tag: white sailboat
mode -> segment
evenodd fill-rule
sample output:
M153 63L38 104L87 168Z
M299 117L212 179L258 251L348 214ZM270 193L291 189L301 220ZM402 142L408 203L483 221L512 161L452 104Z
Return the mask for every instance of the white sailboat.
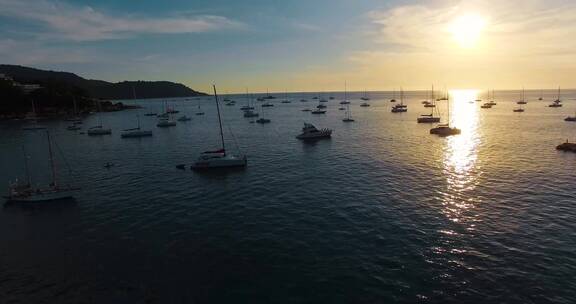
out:
M27 156L25 152L24 153L26 173L27 179L26 183L22 183L17 180L9 185L8 194L5 198L9 202L18 202L25 203L42 202L66 199L73 198L73 193L81 188L73 187L68 185L64 186L58 185L56 165L52 147L52 141L48 129L46 132L48 144L48 148L51 173L51 181L47 188L34 188L32 185L28 168Z
M110 135L113 131L109 128L104 128L102 123L101 116L101 105L99 101L97 103L97 107L98 113L97 113L99 124L95 126L91 127L87 130L87 135L92 136L106 135Z
M153 134L151 130L143 130L141 129L139 115L137 115L137 126L136 128L126 129L121 133L121 138L131 138L148 137L153 135L151 134Z
M159 118L156 126L159 127L163 128L176 126L176 121L174 121L172 117L172 112L173 114L175 110L170 108L167 103L166 101L164 104L165 109L164 110L165 115L163 115Z
M256 123L262 124L266 124L271 122L271 120L263 117L264 115L264 105L261 105L261 109L262 117L260 117L260 118L256 120Z
M247 166L247 157L244 155L234 155L226 152L225 142L223 132L221 117L219 106L218 97L215 85L213 87L215 100L217 108L219 126L221 142L221 149L213 151L207 151L202 153L197 160L197 161L192 164L191 169L194 170L203 170L220 168L243 167Z
M345 118L341 121L346 122L353 122L356 120L352 119L351 115L350 106L351 105L347 104L346 107L347 108L345 114Z

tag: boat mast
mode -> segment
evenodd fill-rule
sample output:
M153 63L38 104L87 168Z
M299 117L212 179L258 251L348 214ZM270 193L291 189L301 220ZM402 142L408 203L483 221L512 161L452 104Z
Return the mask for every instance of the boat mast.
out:
M28 185L29 187L31 184L31 178L29 170L28 159L27 153L26 152L25 147L23 144L22 148L24 156L24 161L26 177Z
M448 117L447 124L449 128L450 125L450 99L448 96L447 105L447 113Z
M344 100L347 101L347 81L345 81L345 96Z
M50 162L51 166L52 180L51 186L56 186L56 168L53 154L51 140L49 131L47 130L46 132L48 141L49 155Z
M77 114L77 107L76 100L74 95L72 95L73 101L73 105L74 115L76 118Z
M213 85L214 95L217 108L218 117L220 133L222 145L222 149L224 152L224 156L226 156L225 144L224 139L222 126L220 112L218 100L218 96L217 94L215 85Z

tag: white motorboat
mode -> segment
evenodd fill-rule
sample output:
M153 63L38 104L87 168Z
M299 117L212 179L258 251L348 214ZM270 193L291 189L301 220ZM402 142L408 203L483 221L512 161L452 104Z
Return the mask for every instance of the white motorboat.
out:
M304 123L304 126L302 130L302 133L296 136L297 139L305 140L309 140L326 138L330 138L333 130L325 128L323 129L318 129L313 125L308 123Z

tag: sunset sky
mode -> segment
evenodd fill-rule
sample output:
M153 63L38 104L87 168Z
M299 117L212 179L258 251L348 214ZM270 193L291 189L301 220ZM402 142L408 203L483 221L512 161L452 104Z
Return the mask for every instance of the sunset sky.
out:
M505 0L463 1L441 0L417 1L337 0L249 1L217 0L128 1L112 0L0 0L0 49L1 63L23 65L46 69L70 71L85 77L111 81L132 80L167 80L181 82L195 89L209 91L210 83L216 83L223 91L242 92L247 88L252 91L298 91L343 90L345 79L350 90L388 90L402 86L407 89L427 89L432 84L457 88L492 88L499 89L575 87L576 74L576 0Z

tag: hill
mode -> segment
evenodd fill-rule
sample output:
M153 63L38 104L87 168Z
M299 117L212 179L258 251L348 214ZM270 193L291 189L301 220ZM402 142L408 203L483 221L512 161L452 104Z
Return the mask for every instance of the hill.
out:
M73 73L57 71L49 71L33 68L15 65L0 65L0 73L9 76L19 83L38 84L45 86L56 83L60 85L79 88L89 97L103 99L132 99L136 94L136 98L160 98L200 96L207 94L193 90L182 84L166 81L126 81L115 83L99 80L86 79Z

